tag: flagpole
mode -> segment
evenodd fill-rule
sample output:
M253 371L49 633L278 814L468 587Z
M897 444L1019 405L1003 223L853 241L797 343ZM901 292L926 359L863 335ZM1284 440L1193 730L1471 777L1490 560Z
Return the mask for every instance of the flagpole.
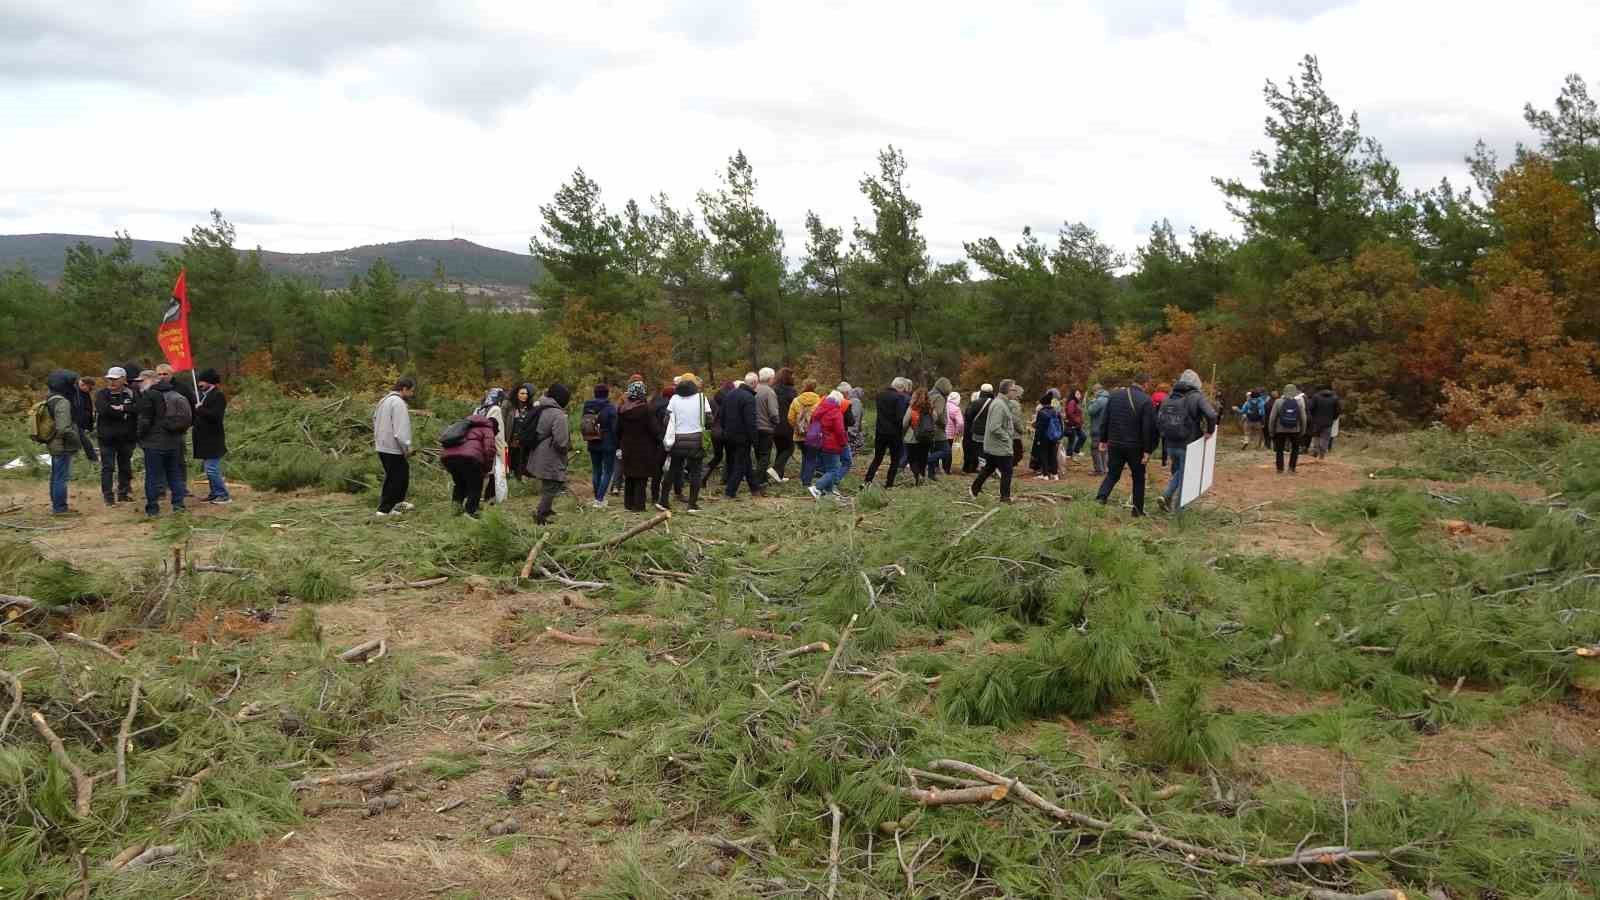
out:
M192 364L190 370L195 392L194 395L196 399L196 404L198 405L200 398L200 392L198 386L197 376Z

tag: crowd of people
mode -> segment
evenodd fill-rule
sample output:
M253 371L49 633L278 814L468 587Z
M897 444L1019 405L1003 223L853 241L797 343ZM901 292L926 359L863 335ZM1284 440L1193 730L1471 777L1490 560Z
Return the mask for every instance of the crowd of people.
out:
M797 454L800 485L817 500L836 499L858 456L867 457L865 391L842 381L830 390L787 369L762 368L708 392L692 372L654 388L636 373L614 400L612 385L599 383L577 411L576 437L569 413L573 390L561 383L489 389L471 414L442 431L438 459L452 480L452 501L460 512L477 517L483 503L504 503L512 482L528 480L538 488L537 523L551 520L579 441L588 452L593 507L604 508L618 494L629 511L670 510L676 502L697 513L706 487L720 467L722 497L759 496L787 481ZM958 460L974 498L996 477L1001 502L1011 502L1018 469L1025 464L1040 480L1055 481L1088 450L1091 474L1102 478L1095 498L1104 505L1126 471L1130 474L1132 515L1144 516L1147 466L1156 452L1171 471L1157 504L1170 511L1179 499L1188 445L1220 424L1218 414L1194 370L1185 370L1173 384L1156 384L1143 373L1118 387L1043 391L1030 417L1022 409L1023 387L1009 378L964 395L945 377L924 388L896 377L872 398L872 452L861 481L890 489L908 476L914 487L953 475ZM131 462L134 448L144 455L144 514L157 516L164 496L179 513L187 502L186 449L201 462L209 485L208 504L232 502L224 475L226 399L218 373L209 369L181 379L165 364L154 369L120 366L107 370L102 387L67 370L50 374L47 398L33 408L34 437L49 449L52 512L70 516L66 486L78 451L99 464L105 504L133 503ZM1342 411L1341 398L1327 386L1308 396L1291 383L1280 392L1251 389L1236 410L1247 447L1274 448L1278 472L1294 473L1303 450L1318 458L1331 453ZM409 405L417 390L414 378L400 378L374 408L372 426L382 477L376 519L409 512L410 459L416 452Z
M162 499L169 498L172 512L184 512L188 500L187 451L201 462L210 487L204 503L228 504L232 501L221 465L227 451L224 426L227 401L220 376L213 368L191 373L189 379L177 379L172 366L163 364L149 370L136 365L113 366L103 375L104 386L97 387L95 378L62 369L47 377L47 397L32 409L32 438L44 446L50 458L50 498L53 515L75 516L69 504L68 484L74 459L81 451L91 463L99 463L101 495L106 506L136 502L132 492L132 459L135 448L142 452L144 477L144 512L147 517L158 516Z

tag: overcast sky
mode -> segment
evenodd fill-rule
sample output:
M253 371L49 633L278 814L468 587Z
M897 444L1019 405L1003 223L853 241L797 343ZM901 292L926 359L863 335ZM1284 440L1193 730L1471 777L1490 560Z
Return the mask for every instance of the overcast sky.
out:
M903 147L933 254L958 259L962 241L994 234L1009 247L1025 224L1052 235L1063 220L1086 220L1125 252L1142 243L1153 220L1235 231L1209 177L1249 176L1249 152L1264 145L1262 82L1290 77L1303 53L1318 54L1330 93L1383 143L1411 186L1466 180L1461 159L1479 137L1505 152L1528 135L1520 117L1524 101L1548 107L1569 71L1600 80L1600 7L1591 0L1078 0L1074 2L679 2L493 2L489 0L195 0L0 0L0 233L129 231L137 238L178 240L214 206L237 224L240 245L303 252L418 237L459 237L522 252L538 223L537 210L578 164L600 183L611 206L665 190L678 203L711 186L729 154L743 147L756 168L761 199L784 228L790 256L802 253L807 208L844 227L867 211L856 184L885 143Z

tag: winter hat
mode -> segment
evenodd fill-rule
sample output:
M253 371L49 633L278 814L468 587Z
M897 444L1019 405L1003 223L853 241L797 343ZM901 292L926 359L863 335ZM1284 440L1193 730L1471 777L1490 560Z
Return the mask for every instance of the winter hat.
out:
M626 391L626 395L628 400L636 402L641 402L645 400L647 395L647 389L644 383L636 380L628 385Z
M197 373L195 377L199 381L214 385L222 383L220 375L214 368L208 368Z
M566 386L558 382L550 385L545 394L560 407L565 408L570 400L571 396L571 390Z
M1293 382L1285 385L1282 396L1289 397L1297 396L1300 392L1299 388Z
M108 379L125 379L127 376L126 370L121 367L114 366L109 368L104 377Z
M839 390L836 389L828 394L828 399L832 399L837 404L842 404L844 400L843 393Z
M841 381L834 390L842 396L851 394L853 387L846 381Z
M604 399L609 397L609 385L603 384L597 384L594 389L594 399Z
M992 383L983 383L980 387L980 393L994 394L995 389Z

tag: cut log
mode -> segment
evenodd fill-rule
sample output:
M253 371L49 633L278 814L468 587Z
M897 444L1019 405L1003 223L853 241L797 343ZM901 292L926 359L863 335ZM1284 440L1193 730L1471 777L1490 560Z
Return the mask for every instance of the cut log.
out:
M160 861L176 856L179 848L175 845L159 845L149 847L129 861L119 871L123 872L134 871L151 866Z
M733 634L748 639L770 641L786 641L790 639L788 636L769 631L758 629L741 627L733 630Z
M384 656L387 651L386 638L370 639L339 654L337 659L347 662L371 662Z
M418 759L408 759L367 770L311 776L290 783L291 791L299 791L318 786L359 784L368 782L398 773L416 764Z
M590 646L607 646L608 642L602 639L572 634L561 631L552 627L546 626L544 630L544 636L552 640L573 645Z
M636 525L619 535L605 540L575 545L563 549L571 551L582 551L612 549L640 534L670 520L673 516L669 510L658 514L650 519Z
M530 578L534 570L539 553L551 532L545 531L540 536L528 553L523 567L520 572L520 577L524 579Z
M1009 791L1006 785L986 785L945 790L933 789L901 788L896 789L901 795L913 800L923 806L936 806L971 803L984 803L1004 799Z
M831 648L829 643L825 641L818 641L778 653L777 660L783 660L795 656L817 652L828 652Z

